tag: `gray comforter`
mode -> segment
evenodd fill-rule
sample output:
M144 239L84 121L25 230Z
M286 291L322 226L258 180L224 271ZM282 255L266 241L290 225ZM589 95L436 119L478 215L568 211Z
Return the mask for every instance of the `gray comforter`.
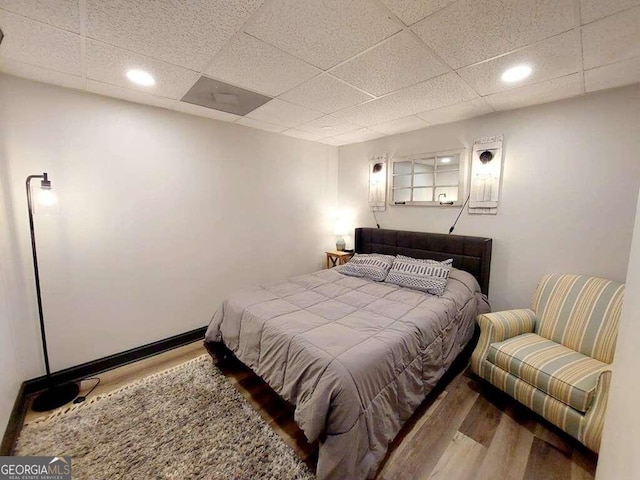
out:
M337 267L231 295L212 319L206 334L206 342L222 342L244 363L267 382L280 395L295 406L295 420L310 441L320 440L317 476L321 479L361 479L373 477L392 440L472 336L475 316L490 309L475 279L468 273L453 269L444 295L440 298L390 284L342 275Z

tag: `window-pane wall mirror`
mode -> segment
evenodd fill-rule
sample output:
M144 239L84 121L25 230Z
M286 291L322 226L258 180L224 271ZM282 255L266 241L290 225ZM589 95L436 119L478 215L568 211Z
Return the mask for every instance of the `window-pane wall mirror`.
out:
M392 159L390 186L390 204L395 205L423 205L428 206L439 205L458 205L462 195L462 177L464 157L464 150L452 150L450 151L438 152L400 157Z

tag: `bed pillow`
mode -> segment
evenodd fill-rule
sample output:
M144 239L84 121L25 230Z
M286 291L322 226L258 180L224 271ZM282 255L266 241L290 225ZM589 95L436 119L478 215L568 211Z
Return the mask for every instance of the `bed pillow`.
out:
M345 265L340 268L340 273L351 276L360 277L365 277L378 282L384 281L394 261L395 257L390 255L376 254L355 254Z
M453 263L453 259L449 259L442 262L432 260L416 259L409 257L398 255L395 260L384 282L386 282L440 296L444 293L446 287L449 274Z

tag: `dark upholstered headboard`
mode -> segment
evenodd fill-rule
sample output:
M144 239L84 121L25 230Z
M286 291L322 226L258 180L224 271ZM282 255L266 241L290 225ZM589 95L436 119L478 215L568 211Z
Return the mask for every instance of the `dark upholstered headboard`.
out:
M453 257L453 267L470 272L478 281L483 292L488 295L492 246L492 239L480 237L404 231L370 228L355 228L355 253L376 253L394 255L399 254L415 258L430 259L442 261Z

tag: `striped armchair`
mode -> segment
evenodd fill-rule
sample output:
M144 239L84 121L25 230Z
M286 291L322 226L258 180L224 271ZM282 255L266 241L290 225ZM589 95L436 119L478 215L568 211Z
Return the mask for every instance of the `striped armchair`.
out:
M472 355L471 366L473 372L505 392L569 434L595 452L599 450L608 393L618 325L623 299L624 285L605 279L575 275L545 275L538 285L533 298L531 309L512 310L481 315L477 318L481 332L479 342Z

